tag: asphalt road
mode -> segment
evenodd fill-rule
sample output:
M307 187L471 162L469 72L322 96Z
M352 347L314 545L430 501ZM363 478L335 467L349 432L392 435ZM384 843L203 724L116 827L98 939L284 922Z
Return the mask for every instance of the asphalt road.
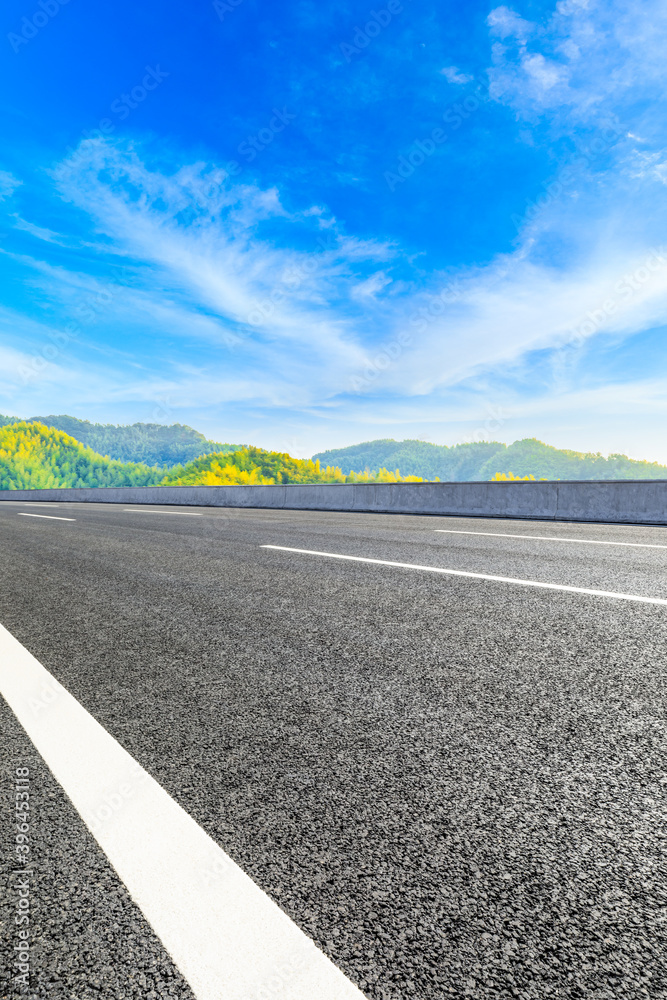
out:
M25 646L369 998L526 998L655 998L667 996L665 702L667 607L263 548L266 544L651 597L667 598L667 529L657 528L386 515L205 509L197 517L97 505L43 506L0 503L0 622ZM54 999L192 997L192 993L92 836L5 703L0 699L3 858L11 855L15 768L29 766L32 780L34 881L31 997ZM10 874L2 909L2 996L13 997L11 937L14 901L11 861L4 860ZM72 522L25 516L25 512L71 518ZM529 535L511 539L481 532Z

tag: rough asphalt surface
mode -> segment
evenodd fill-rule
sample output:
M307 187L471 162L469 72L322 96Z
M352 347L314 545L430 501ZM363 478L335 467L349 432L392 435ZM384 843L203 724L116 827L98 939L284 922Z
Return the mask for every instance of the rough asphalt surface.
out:
M76 518L72 523L19 517L37 508L3 502L0 506L0 622L25 645L371 999L508 998L655 998L667 996L665 704L667 608L271 551L259 545L276 544L655 596L667 596L667 551L435 533L444 528L667 544L667 529L428 517L207 509L201 517L181 517L78 504L42 511ZM54 999L192 997L191 992L6 705L0 700L3 855L11 873L12 773L28 765L33 775L34 933L32 997ZM2 982L10 982L13 906L12 876L2 906Z

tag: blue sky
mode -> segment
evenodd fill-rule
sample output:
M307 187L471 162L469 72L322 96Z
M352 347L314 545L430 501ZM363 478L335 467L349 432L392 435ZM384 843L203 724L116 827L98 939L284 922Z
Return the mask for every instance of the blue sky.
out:
M667 117L665 113L667 14L664 4L581 0L503 6L394 0L387 3L242 0L85 4L80 0L6 0L0 67L5 141L0 159L2 294L0 298L0 412L23 415L65 412L99 422L187 422L218 440L252 443L300 455L379 437L417 437L440 443L536 436L558 446L667 461L667 366Z

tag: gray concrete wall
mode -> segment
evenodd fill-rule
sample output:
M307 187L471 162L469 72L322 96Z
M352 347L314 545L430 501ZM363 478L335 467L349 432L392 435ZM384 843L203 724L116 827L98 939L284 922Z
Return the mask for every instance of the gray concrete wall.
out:
M593 521L648 524L667 524L667 480L584 482L508 482L275 486L208 486L91 488L0 491L0 501L33 501L236 507L459 515L554 520Z

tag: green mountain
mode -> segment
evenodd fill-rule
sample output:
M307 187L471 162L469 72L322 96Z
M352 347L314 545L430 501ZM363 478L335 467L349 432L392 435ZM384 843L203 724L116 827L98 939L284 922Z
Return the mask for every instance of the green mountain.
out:
M205 454L235 451L243 446L210 441L201 433L186 425L175 424L167 426L159 424L139 423L122 426L93 423L66 415L32 416L29 421L43 424L62 431L101 455L124 462L132 462L152 466L157 465L165 467L189 462ZM18 422L19 418L0 416L0 426Z
M406 440L398 442L392 439L380 439L345 448L325 451L313 456L313 460L319 460L321 465L338 465L345 472L363 469L376 470L382 467L400 470L403 475L416 475L428 480L455 481L471 481L477 479L479 471L487 461L507 448L500 442L460 444L451 447L440 446L417 440Z
M352 472L346 475L339 468L328 466L323 469L316 461L291 458L289 454L270 451L254 447L248 447L229 454L203 456L185 466L170 470L164 480L164 485L283 484L295 484L365 482L393 483L407 481L421 481L416 477L402 476L398 471L392 472L382 468L372 474Z
M189 426L134 423L128 426L94 424L65 415L52 415L27 421L0 415L0 481L5 489L21 486L108 485L145 485L162 483L307 482L398 482L416 478L428 481L489 481L499 474L555 480L667 479L667 466L614 454L607 456L554 448L533 438L517 441L509 446L500 442L468 443L447 447L416 440L381 439L317 454L307 463L276 452L210 441ZM44 447L43 461L38 453ZM45 434L50 428L56 436Z
M463 444L447 447L414 440L396 441L389 439L381 439L341 449L329 450L312 456L322 464L339 465L344 472L353 469L399 468L402 474L416 475L429 480L437 478L441 481L484 481L492 479L496 473L512 473L517 476L532 475L536 478L571 480L652 479L667 479L667 467L654 462L633 460L623 455L613 454L606 458L599 453L583 453L551 447L533 438L526 438L508 446L500 442Z
M381 470L373 476L352 474L346 477L338 468L323 468L309 460L294 459L286 453L271 452L256 448L245 448L206 455L184 465L177 465L168 469L136 463L124 463L98 454L64 432L37 422L10 422L0 427L0 489L5 490L71 487L92 487L180 485L268 484L363 482L392 482L403 481L399 474Z
M63 432L39 423L15 422L0 427L0 489L8 490L29 488L136 486L158 485L164 477L164 469L133 463L124 463L101 456Z
M612 454L606 457L598 453L582 453L571 450L554 448L532 437L515 442L488 460L479 470L479 479L491 479L496 472L511 472L517 475L534 475L536 479L587 480L651 479L667 479L667 467L656 462L634 460L620 454Z

